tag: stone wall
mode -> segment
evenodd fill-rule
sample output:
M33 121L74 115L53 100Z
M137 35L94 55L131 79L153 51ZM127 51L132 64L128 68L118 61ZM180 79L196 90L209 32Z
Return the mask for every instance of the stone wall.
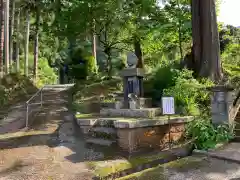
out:
M175 142L179 141L183 137L185 130L185 124L183 123L180 123L176 124L169 124L158 126L153 127L149 127L130 129L119 129L117 130L118 138L118 143L119 147L123 150L132 153L130 152L138 151L142 149L157 149L161 150L169 147L169 142Z

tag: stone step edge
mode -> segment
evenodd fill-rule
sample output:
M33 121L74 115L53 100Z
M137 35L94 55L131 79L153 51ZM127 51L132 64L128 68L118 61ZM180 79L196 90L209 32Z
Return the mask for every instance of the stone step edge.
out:
M125 117L142 118L140 117L147 118L153 118L162 114L162 112L161 108L151 108L133 109L107 109L105 108L100 110L100 115L110 117L114 117L118 116Z
M184 116L180 117L170 117L170 121L168 118L169 117L164 117L164 119L160 119L138 118L139 119L133 118L97 118L77 119L77 122L79 126L93 126L97 124L99 120L100 121L107 121L105 122L112 121L113 123L115 128L137 128L153 126L158 126L170 124L177 124L186 123L190 122L194 120L194 117L192 116ZM98 126L102 127L100 126L106 127L103 122L103 124Z
M90 129L90 132L100 133L111 134L116 134L117 133L115 128L107 127L99 126L101 127L94 127Z
M151 168L157 167L157 166L165 164L190 156L192 151L192 147L191 142L187 142L180 146L176 146L171 149L166 150L162 151L163 155L163 156L149 162L137 165L136 167L132 167L127 169L112 173L106 176L102 177L98 176L95 176L91 179L95 180L110 179L116 179L125 177L129 175L143 171L148 169Z
M96 138L90 137L92 138L87 138L85 139L86 143L90 143L98 145L107 146L111 146L112 144L117 142L118 141L109 140L100 138Z

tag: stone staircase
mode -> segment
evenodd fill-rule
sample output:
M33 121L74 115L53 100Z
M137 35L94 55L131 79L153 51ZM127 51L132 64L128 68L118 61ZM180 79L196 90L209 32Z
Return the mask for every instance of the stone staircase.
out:
M237 115L234 118L234 125L235 125L234 129L234 133L235 137L234 136L234 141L239 142L240 142L240 90L237 95L236 99L235 99L233 104L235 108L235 112L238 112L236 113L238 114L234 113Z
M235 127L234 132L235 138L234 136L234 141L240 142L240 109L235 119Z
M116 145L117 139L117 132L115 128L113 122L115 121L107 120L96 119L92 125L88 127L81 126L81 120L79 124L81 129L83 130L86 142L86 143L104 146L111 146Z

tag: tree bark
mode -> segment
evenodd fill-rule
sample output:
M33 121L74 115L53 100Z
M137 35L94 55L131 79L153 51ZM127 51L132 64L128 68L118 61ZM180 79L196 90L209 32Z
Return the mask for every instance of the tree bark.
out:
M24 73L27 77L28 75L28 62L29 46L29 41L30 25L30 17L29 10L27 10L26 13L26 30L25 41L24 56L25 54L24 59Z
M13 60L13 37L14 29L15 13L15 0L12 0L11 7L11 11L10 24L9 33L10 31L9 38L9 44L10 42L9 51L9 63L11 67Z
M15 30L16 38L16 49L15 54L16 52L15 56L16 60L16 72L18 73L20 70L19 54L20 43L19 41L20 41L18 37L20 28L20 8L18 8L16 16L16 21L17 19L16 24L16 32Z
M4 73L4 62L3 64L4 56L4 1L2 0L0 1L1 5L1 10L0 8L1 13L0 26L1 29L0 38L1 36L0 41L0 78L2 78Z
M5 63L5 71L7 75L9 72L9 0L5 0L5 13L4 28L5 28L4 33L4 45L5 51L4 55L5 59L4 57Z
M192 0L192 23L193 45L193 53L195 68L199 76L209 78L216 82L220 80L222 76L222 69L220 59L220 47L218 30L217 23L216 13L215 0Z
M141 46L140 39L136 37L134 37L134 45L135 55L137 56L138 60L136 67L139 68L143 68L144 64L143 65L143 60Z
M35 31L35 35L34 50L34 73L33 71L35 82L37 81L37 77L38 63L38 56L39 46L38 48L39 44L39 31L40 15L40 11L39 7L36 7L36 18Z

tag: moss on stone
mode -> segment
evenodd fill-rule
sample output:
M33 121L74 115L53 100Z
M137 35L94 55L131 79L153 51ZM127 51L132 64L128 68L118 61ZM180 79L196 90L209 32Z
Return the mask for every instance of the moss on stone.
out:
M144 156L129 158L131 159L119 160L115 162L107 162L106 165L103 165L103 162L100 161L90 162L87 163L91 169L93 169L96 176L104 177L113 173L119 172L127 169L136 167L142 164L144 164L155 160L164 158L165 154L164 156L161 152L160 154Z
M202 161L203 163L205 159L206 161L206 157L204 156L190 156L185 158L184 158L173 161L168 163L164 165L162 165L166 168L171 168L176 169L180 171L189 171L190 169L194 169L199 168L202 163Z
M75 117L79 119L90 118L95 116L92 114L76 114Z
M142 171L137 173L131 174L131 175L116 179L119 180L137 180L135 179L142 180L149 180L147 179L154 180L167 180L167 178L164 172L164 168L161 166L157 166L159 167L152 168L145 170Z
M199 168L200 167L202 162L207 158L205 157L193 156L189 156L191 157L188 157L174 161L168 163L163 165L160 165L157 167L152 168L136 173L117 179L118 180L137 180L135 179L141 180L145 180L149 179L154 180L166 180L168 179L167 174L165 171L165 170L170 168L175 169L179 171L188 171L191 169Z

